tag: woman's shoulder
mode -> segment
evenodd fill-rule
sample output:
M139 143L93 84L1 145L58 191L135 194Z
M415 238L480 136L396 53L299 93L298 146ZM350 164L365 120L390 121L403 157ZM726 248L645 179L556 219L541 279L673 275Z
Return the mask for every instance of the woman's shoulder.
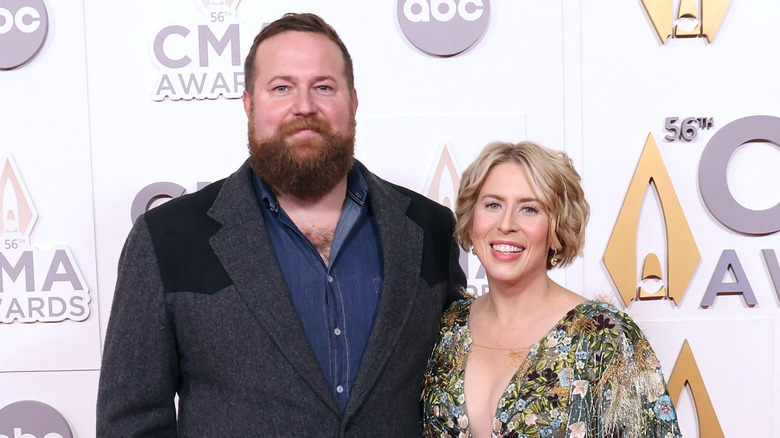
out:
M471 305L475 298L468 298L453 302L444 313L442 317L442 326L451 328L456 325L461 326L465 325L468 319Z
M636 323L629 315L615 307L611 304L603 301L587 300L582 303L573 309L570 313L572 324L575 331L582 331L595 332L601 334L615 336L622 334L626 336L627 340L634 342L645 337Z

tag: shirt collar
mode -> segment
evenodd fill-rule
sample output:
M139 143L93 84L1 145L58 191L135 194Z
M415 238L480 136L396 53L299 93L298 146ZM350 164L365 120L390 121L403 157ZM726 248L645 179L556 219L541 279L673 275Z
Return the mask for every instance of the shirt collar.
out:
M347 197L361 207L364 205L368 194L368 185L363 175L359 170L357 165L354 163L348 174L347 189ZM262 205L265 205L271 212L279 212L279 206L278 201L271 188L265 180L258 176L256 172L253 172L253 180L257 193Z

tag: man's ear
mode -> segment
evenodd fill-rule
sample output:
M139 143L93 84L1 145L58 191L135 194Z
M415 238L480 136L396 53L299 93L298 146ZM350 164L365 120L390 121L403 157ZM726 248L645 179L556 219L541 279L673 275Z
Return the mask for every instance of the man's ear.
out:
M245 110L247 117L250 117L252 106L251 96L250 96L246 90L245 89L242 95L242 98Z

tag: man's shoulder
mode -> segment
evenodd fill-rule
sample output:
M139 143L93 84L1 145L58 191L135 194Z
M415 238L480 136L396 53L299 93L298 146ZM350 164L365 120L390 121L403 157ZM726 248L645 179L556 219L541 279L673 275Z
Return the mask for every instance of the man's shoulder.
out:
M439 223L444 220L448 222L452 220L452 213L450 209L428 198L421 194L401 185L387 181L369 171L363 165L364 174L367 180L371 182L375 187L383 190L375 190L375 194L381 195L385 192L408 200L407 216L419 224Z
M185 291L212 294L232 283L210 246L209 240L223 226L208 214L225 184L224 178L193 193L176 198L150 210L142 217L150 236L165 292Z
M168 201L163 204L151 209L143 215L148 224L161 224L192 220L207 213L216 199L224 184L225 179L223 179L208 185L193 193L186 194Z

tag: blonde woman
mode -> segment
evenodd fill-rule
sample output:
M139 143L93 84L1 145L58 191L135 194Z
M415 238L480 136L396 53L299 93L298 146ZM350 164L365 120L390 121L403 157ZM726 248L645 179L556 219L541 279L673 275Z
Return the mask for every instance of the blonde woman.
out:
M680 436L674 407L668 394L658 360L643 333L627 315L606 304L589 300L553 282L547 275L549 269L567 265L581 254L589 211L577 173L566 155L529 142L489 144L463 174L456 206L456 237L463 248L476 254L485 269L490 291L479 297L454 303L443 317L440 338L429 361L423 393L425 435L429 437L518 438L650 437L671 438Z

